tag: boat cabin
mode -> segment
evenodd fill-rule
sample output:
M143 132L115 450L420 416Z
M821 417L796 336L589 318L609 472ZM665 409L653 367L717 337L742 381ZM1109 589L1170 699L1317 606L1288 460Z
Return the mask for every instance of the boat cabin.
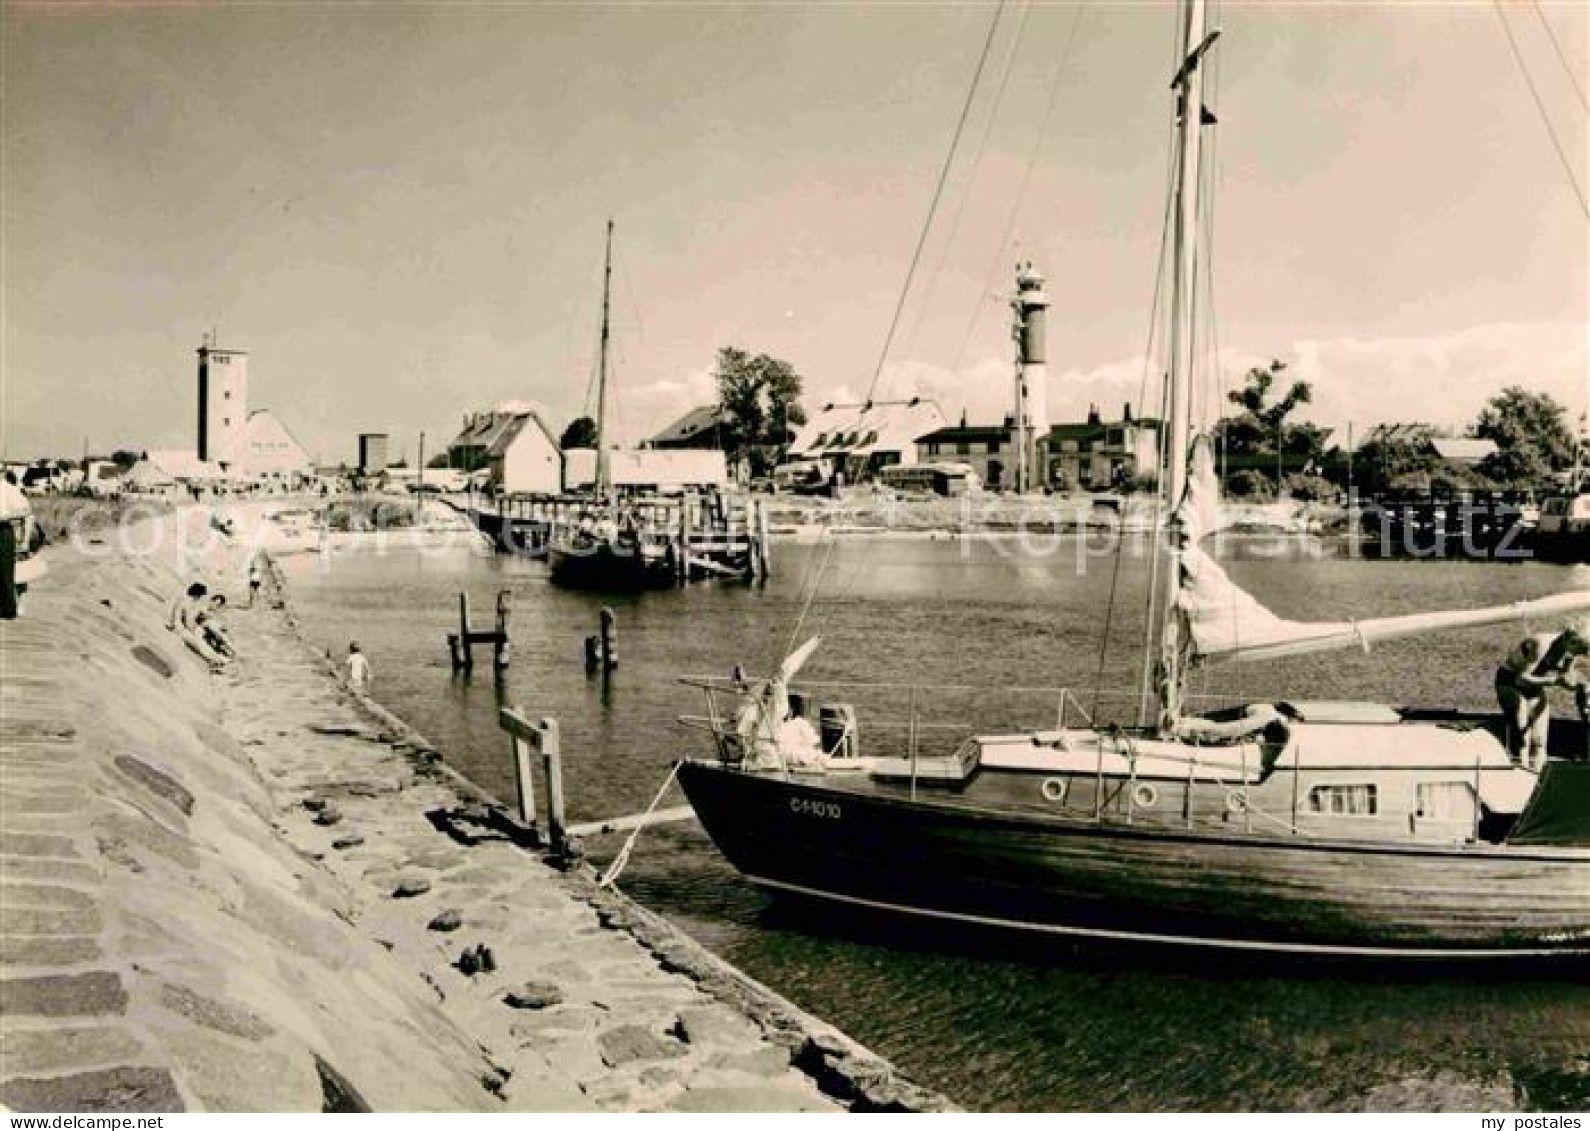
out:
M1491 716L1397 710L1382 704L1328 701L1286 701L1215 712L1171 738L1119 728L1071 728L969 736L950 754L925 755L918 751L867 751L852 707L829 703L819 707L820 730L805 722L806 698L796 694L792 717L758 736L727 724L716 728L723 760L839 788L897 794L1029 815L1202 831L1284 833L1310 837L1397 843L1499 841L1513 829L1537 792L1538 775L1510 761L1499 719ZM1582 757L1586 740L1583 725L1560 720L1552 734L1557 755Z

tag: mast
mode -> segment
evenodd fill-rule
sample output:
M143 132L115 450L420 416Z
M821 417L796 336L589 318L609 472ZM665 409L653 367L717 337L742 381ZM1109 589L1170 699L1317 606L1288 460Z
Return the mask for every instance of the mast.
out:
M1167 506L1172 515L1185 493L1192 436L1191 390L1195 340L1195 304L1200 193L1201 128L1204 123L1201 60L1219 33L1205 34L1205 0L1185 0L1181 65L1172 81L1178 114L1177 155L1172 236L1173 258L1169 370L1167 398L1165 491ZM1180 581L1180 547L1171 531L1172 558L1162 580L1159 663L1160 729L1171 730L1180 712L1183 648L1177 603Z
M606 241L604 259L604 280L599 355L598 390L596 426L596 452L594 493L599 496L606 493L609 487L608 459L605 442L606 418L606 390L608 374L608 353L610 329L609 317L610 311L611 250L614 224L610 217L606 227Z

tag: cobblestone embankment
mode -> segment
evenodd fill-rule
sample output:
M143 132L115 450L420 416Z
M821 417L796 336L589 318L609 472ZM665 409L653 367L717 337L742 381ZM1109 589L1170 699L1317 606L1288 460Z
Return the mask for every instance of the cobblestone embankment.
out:
M297 635L290 613L273 600L232 614L232 634L243 659L215 676L163 624L176 574L152 558L51 549L51 576L29 596L25 618L0 627L4 673L0 728L0 1101L13 1110L798 1110L943 1108L945 1100L906 1083L884 1062L710 955L660 919L594 883L588 871L559 872L515 844L421 738L343 687Z

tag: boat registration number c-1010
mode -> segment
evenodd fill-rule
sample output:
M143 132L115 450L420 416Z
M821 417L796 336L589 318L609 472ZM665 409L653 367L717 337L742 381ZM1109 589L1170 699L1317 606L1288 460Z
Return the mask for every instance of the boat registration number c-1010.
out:
M834 820L841 819L843 814L841 805L836 802L800 797L791 797L789 805L793 813Z

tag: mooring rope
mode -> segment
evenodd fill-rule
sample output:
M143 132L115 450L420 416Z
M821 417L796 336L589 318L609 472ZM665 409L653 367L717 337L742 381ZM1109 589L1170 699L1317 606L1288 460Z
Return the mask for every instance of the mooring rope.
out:
M642 824L635 827L625 841L620 851L599 879L598 888L604 888L611 886L621 874L629 860L640 833L646 827ZM675 780L681 763L676 761L665 779L661 787L642 816L649 816L655 811L668 790Z

